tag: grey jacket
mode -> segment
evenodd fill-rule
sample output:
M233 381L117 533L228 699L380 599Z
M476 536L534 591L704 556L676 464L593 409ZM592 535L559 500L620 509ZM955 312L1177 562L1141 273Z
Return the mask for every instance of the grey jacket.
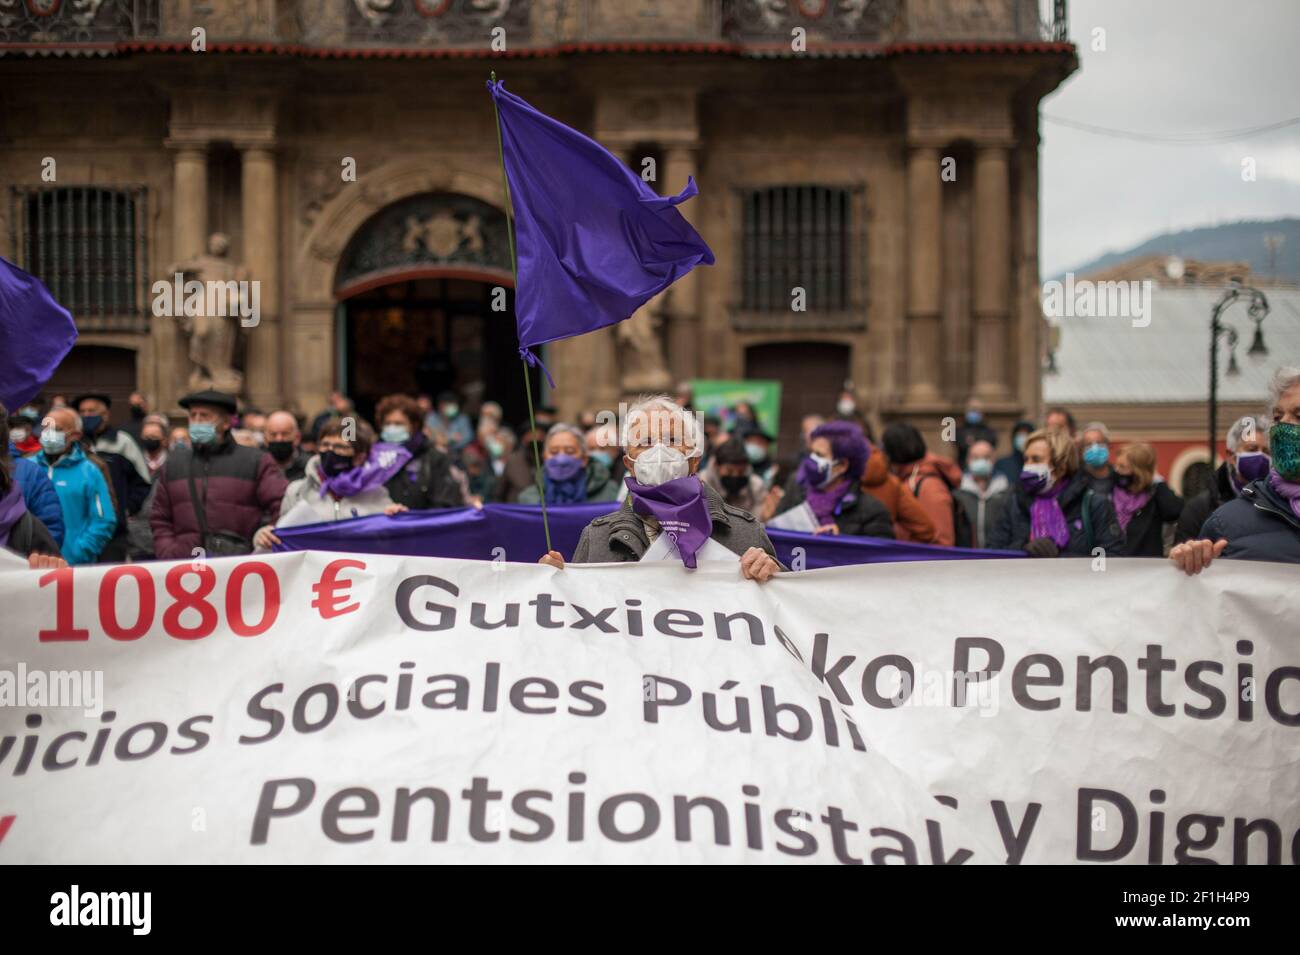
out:
M633 562L640 560L649 545L643 522L632 510L632 501L629 496L618 511L594 519L583 530L572 559L576 563ZM713 525L710 538L740 556L751 547L759 547L775 559L777 555L762 525L748 511L725 504L718 493L705 482L704 489Z

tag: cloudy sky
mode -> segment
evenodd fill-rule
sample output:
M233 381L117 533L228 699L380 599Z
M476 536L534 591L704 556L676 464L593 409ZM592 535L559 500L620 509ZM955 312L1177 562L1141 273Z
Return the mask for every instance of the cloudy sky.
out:
M1126 248L1164 231L1249 219L1300 215L1300 124L1236 141L1190 145L1151 143L1089 133L1053 123L1048 117L1150 135L1180 137L1259 127L1300 116L1300 0L1069 0L1069 35L1079 48L1080 69L1042 103L1042 196L1041 275L1046 277L1081 264L1105 252ZM1241 162L1248 157L1255 159L1257 181L1243 182ZM1094 51L1094 30L1104 30L1104 46Z

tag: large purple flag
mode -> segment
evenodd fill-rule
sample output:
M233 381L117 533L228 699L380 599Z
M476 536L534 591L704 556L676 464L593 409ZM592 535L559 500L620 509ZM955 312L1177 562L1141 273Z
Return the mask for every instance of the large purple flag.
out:
M45 384L76 341L77 331L71 313L57 302L40 280L0 257L0 401L11 410L31 400Z
M516 228L518 280L515 303L521 356L534 365L538 361L532 349L544 343L588 332L620 322L697 265L715 262L710 248L674 207L699 193L692 178L679 195L660 197L619 159L590 138L546 116L496 82L487 84L499 110L503 155Z

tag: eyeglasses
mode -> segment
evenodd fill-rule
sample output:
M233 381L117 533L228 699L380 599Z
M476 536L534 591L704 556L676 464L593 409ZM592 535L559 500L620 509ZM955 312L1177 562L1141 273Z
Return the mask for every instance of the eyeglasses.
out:
M323 453L326 452L332 452L345 456L352 456L354 452L353 448L349 443L341 441L336 442L325 439L318 443L318 450Z

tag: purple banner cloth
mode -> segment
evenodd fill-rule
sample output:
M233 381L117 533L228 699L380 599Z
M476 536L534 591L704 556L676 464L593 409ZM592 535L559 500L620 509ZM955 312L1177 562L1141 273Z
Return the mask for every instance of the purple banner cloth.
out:
M58 303L40 280L0 256L0 400L11 412L35 397L76 342L77 330L71 314Z
M419 511L276 529L282 543L275 550L314 550L523 562L535 562L546 550L540 506L490 503L479 510L471 508L431 511ZM788 531L768 530L779 558L789 568L813 569L854 564L924 560L1025 558L1022 551L973 550L844 535L814 535ZM553 546L570 560L582 530L593 519L619 507L615 502L549 507L549 518Z
M623 321L654 296L700 263L713 264L715 258L706 243L674 207L699 192L692 178L679 195L660 197L622 161L590 138L541 113L497 82L487 84L499 111L503 154L515 224L518 276L515 305L521 357L536 364L533 349L544 343L581 334Z

